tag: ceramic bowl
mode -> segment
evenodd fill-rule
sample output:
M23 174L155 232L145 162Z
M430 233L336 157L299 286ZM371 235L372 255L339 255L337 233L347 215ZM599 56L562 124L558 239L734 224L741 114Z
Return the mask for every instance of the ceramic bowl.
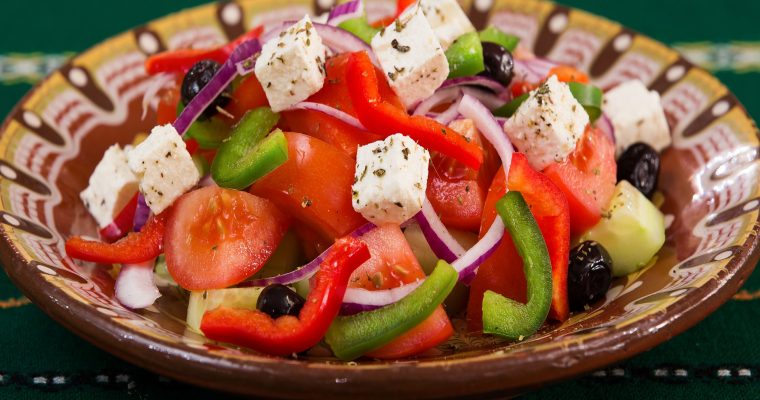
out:
M515 394L543 384L589 372L651 348L697 323L735 293L756 264L759 197L758 131L739 101L715 77L688 62L674 50L620 25L594 15L542 1L510 0L465 0L462 5L478 28L493 24L520 37L537 55L582 68L603 88L636 77L660 93L673 135L673 146L663 153L661 181L667 225L667 243L652 266L614 282L604 301L560 324L548 326L519 344L459 333L423 357L395 362L364 360L345 364L329 357L274 358L208 340L187 330L184 321L185 299L168 290L153 307L137 312L124 308L113 297L114 278L106 267L72 261L64 255L64 239L73 234L96 235L97 227L77 197L106 147L115 142L127 145L137 133L150 131L155 117L154 108L142 119L141 99L151 82L142 69L146 56L164 50L192 45L200 47L223 43L258 24L270 25L308 13L323 13L330 0L304 1L242 0L203 6L167 16L107 40L77 56L30 91L5 120L0 135L0 254L8 275L34 303L67 328L100 347L132 363L179 380L231 392L277 397L380 397L417 398L466 395L475 396ZM366 7L372 16L392 15L394 2L369 0Z

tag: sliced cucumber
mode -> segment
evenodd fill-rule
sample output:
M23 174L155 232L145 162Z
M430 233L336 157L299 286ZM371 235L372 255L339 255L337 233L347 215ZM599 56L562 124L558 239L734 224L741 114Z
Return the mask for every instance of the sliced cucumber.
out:
M165 257L162 253L156 260L154 268L154 272L155 282L158 286L178 286L169 272L166 264Z
M617 184L610 207L603 214L602 220L583 236L583 240L593 240L601 244L611 256L613 263L612 268L614 276L623 276L636 271L648 264L663 245L665 240L665 233L664 216L650 201L627 181L623 180Z
M253 287L249 288L234 288L200 291L191 291L187 312L186 320L189 327L196 332L201 332L200 327L201 321L205 312L223 306L235 308L252 309L256 309L256 304L263 287Z
M439 260L430 247L419 225L415 222L410 224L405 228L404 233L412 251L426 274L427 275L431 274ZM470 232L462 231L454 229L449 229L449 231L459 244L468 249L474 245L478 240L477 235Z

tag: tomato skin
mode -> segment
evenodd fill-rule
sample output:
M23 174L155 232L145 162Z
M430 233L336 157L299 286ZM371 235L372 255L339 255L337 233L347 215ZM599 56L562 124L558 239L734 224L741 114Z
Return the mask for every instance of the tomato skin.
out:
M469 231L476 231L480 223L486 192L477 179L465 179L450 181L440 176L431 169L428 180L427 195L434 209L438 212L442 222L447 226L458 229Z
M253 109L269 105L268 100L261 84L254 74L250 74L239 85L232 94L230 102L226 108L227 111L234 116L236 121L239 121L246 112Z
M613 194L616 182L616 168L614 143L597 129L589 127L584 136L578 143L575 150L564 163L551 165L542 172L565 194L570 207L571 231L573 235L580 235L592 227L600 220L602 211L609 203Z
M403 334L390 343L377 350L367 353L366 356L381 359L396 359L403 358L419 354L444 342L454 333L452 325L443 307L439 306L427 319L411 330Z
M558 80L561 82L575 82L584 83L584 84L589 82L589 78L586 74L579 70L573 67L566 65L560 65L553 68L548 72L547 77L554 75L556 75Z
M389 289L424 279L425 275L403 234L397 225L390 224L377 227L360 238L362 242L366 243L372 257L353 272L349 283L349 287L373 290ZM448 339L453 332L453 327L443 307L439 306L433 314L414 328L401 335L383 347L368 354L369 356L381 359L390 359L409 356L421 353Z
M469 138L483 149L484 161L480 169L476 171L456 160L438 153L433 153L431 157L426 194L428 198L444 224L450 227L463 230L476 232L480 225L481 217L488 187L498 166L500 161L490 145L486 144L472 121L468 119L453 121L448 127Z
M508 184L502 169L497 173L489 190L484 209L480 235L484 235L498 216L494 205L504 194L507 186L512 190L520 191L530 207L545 240L552 265L552 306L548 317L560 321L567 319L569 312L567 293L567 271L569 258L570 224L568 204L562 192L547 177L531 168L523 154L517 153L513 155ZM526 302L527 287L522 261L508 233L493 255L481 265L470 287L470 296L467 315L468 329L475 331L482 330L482 305L483 293L488 289L522 303Z
M266 262L290 226L290 218L279 210L273 203L245 192L210 186L186 193L176 201L168 218L164 243L165 256L169 273L181 287L190 290L220 289L236 284L257 272Z
M355 161L339 149L321 140L300 133L286 132L289 156L288 161L252 185L250 190L252 194L266 198L276 203L279 208L316 231L324 238L333 240L346 235L365 223L365 219L353 210L351 202L351 188L354 178Z
M332 117L320 112L312 110L293 110L281 112L281 117L278 127L284 130L303 133L324 141L336 147L352 158L356 158L357 146L364 145L382 139L380 136L358 129Z

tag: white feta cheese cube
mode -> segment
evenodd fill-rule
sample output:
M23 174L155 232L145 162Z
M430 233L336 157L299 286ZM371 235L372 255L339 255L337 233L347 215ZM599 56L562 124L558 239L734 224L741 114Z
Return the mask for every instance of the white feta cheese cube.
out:
M433 30L441 46L445 50L458 38L465 33L474 32L475 28L470 21L468 17L456 0L420 0L419 6L423 12L429 24ZM414 11L415 6L411 5L404 13L410 13Z
M138 179L129 168L125 153L117 143L108 148L89 179L89 186L80 193L80 197L88 210L102 229L111 223L136 193L138 189Z
M518 151L524 153L530 164L534 169L540 171L553 163L565 161L583 135L589 122L588 114L573 96L567 84L559 81L554 74L545 83L530 93L528 98L522 103L513 116L504 123L504 130Z
M401 224L412 217L421 210L425 197L427 183L429 155L428 151L408 137L398 133L388 137L384 140L375 142L359 147L357 153L355 182L352 187L352 200L353 208L368 220L376 224L390 223Z
M255 65L255 74L262 85L272 110L278 112L304 100L321 89L324 83L325 75L324 63L326 58L326 50L309 17L305 15L303 19L281 32L279 36L272 39L265 43Z
M391 87L400 98L407 108L432 95L450 73L447 59L430 25L425 17L419 9L415 7L413 12L407 16L403 16L381 31L372 39L371 46L382 68Z
M639 80L630 80L615 87L604 94L603 110L611 121L615 130L616 144L616 152L618 156L631 145L637 142L643 142L649 144L659 152L671 144L671 138L669 126L661 103L659 94L655 91L651 91Z
M157 215L170 206L176 199L196 185L201 177L189 153L183 140L171 124L153 127L150 136L130 151L127 158L130 170L139 178L139 188L152 212Z

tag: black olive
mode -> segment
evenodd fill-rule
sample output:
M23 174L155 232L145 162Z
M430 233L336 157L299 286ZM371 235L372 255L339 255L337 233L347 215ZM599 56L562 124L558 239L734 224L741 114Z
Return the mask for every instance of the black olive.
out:
M628 147L620 157L617 164L617 181L626 180L639 190L643 194L649 199L657 189L658 178L660 166L660 157L656 150L645 143L639 142Z
M568 290L569 306L572 311L582 311L586 305L591 304L605 295L610 286L612 278L612 259L606 250L598 243L594 241L585 241L572 249L570 253L567 282Z
M257 309L269 315L273 318L277 318L284 315L290 315L297 316L304 304L304 299L291 289L286 286L279 284L272 284L263 289L257 301Z
M212 60L202 60L194 64L184 77L181 87L181 100L185 106L210 82L220 68L220 64ZM228 86L204 111L200 117L209 118L217 112L217 107L223 108L229 103L230 97L230 91Z
M487 42L482 42L484 64L486 70L478 75L489 77L499 82L505 86L508 86L513 77L514 61L511 53L502 46L495 43Z

